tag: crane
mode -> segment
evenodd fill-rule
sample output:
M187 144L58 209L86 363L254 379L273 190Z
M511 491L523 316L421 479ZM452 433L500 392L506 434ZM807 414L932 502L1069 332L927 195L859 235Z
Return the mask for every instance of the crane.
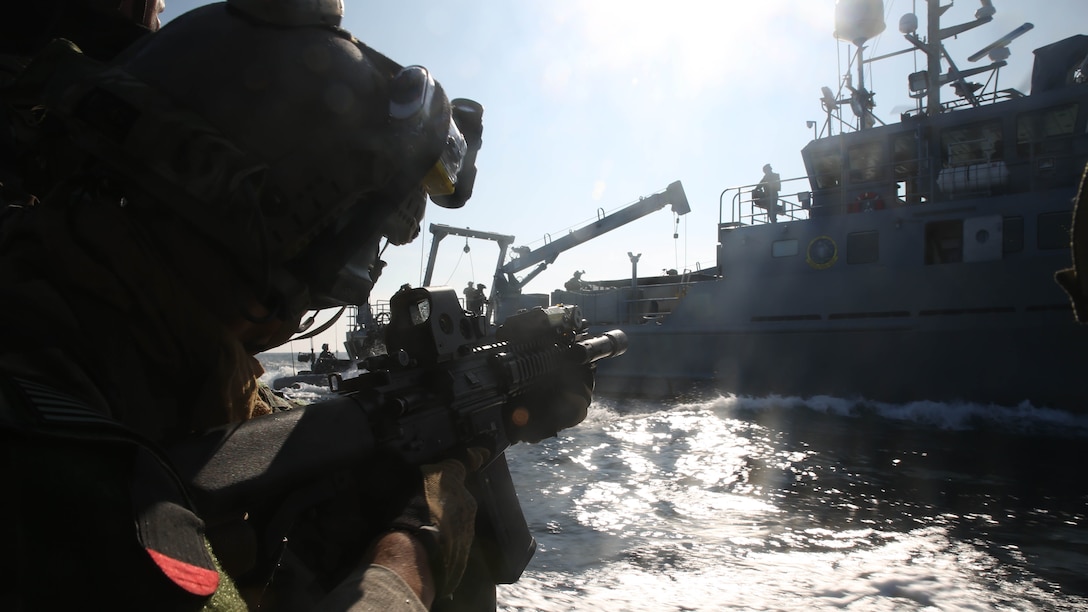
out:
M439 243L447 236L454 236L495 241L499 245L500 251L489 303L493 303L500 286L507 285L510 278L515 274L534 266L538 266L517 283L518 289L544 271L563 252L670 205L673 212L678 215L685 215L691 210L681 182L674 181L664 190L645 197L608 215L601 214L596 220L534 250L514 249L519 254L510 261L504 264L508 248L515 240L514 236L466 228L459 228L432 223L429 228L433 237L423 284L428 287L432 279Z

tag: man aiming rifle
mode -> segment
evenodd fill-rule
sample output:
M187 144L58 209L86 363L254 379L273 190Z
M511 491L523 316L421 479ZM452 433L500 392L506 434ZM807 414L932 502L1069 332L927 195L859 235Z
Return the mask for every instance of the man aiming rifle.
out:
M288 548L272 580L257 584L236 573L253 543L221 533L206 538L201 504L167 452L212 429L276 417L257 381L262 369L252 355L287 342L308 310L365 303L383 265L378 256L383 244L405 244L417 236L426 200L456 209L471 196L483 109L470 100L450 100L425 68L401 66L341 30L339 1L235 0L197 8L140 39L110 62L100 63L64 40L48 44L0 94L11 116L33 118L24 124L49 133L48 145L66 161L28 205L5 211L0 235L0 470L4 475L4 601L15 609L299 609L312 605L359 610L420 610L450 598L470 554L476 503L462 479L486 459L471 448L418 467L387 456L369 482L367 515L388 520L347 567L325 577L293 572ZM563 414L583 414L591 398L592 365L564 367L560 385L537 388L527 402ZM361 520L347 514L335 527Z
M577 307L559 306L522 311L508 318L492 337L482 316L463 310L451 287L403 289L391 298L386 354L366 359L364 374L348 379L330 373L330 387L342 396L287 412L214 429L168 449L211 527L252 531L257 544L247 572L262 574L261 566L280 561L285 541L293 554L310 558L306 567L334 574L351 556L352 542L392 522L414 533L435 550L439 544L414 516L382 516L373 474L374 464L389 464L382 472L396 472L398 465L429 465L452 456L466 457L484 466L465 483L478 505L473 542L465 576L449 609L481 610L494 608L494 585L517 581L536 548L525 521L503 454L506 448L519 441L537 442L585 419L584 387L569 382L587 375L584 365L625 352L627 339L619 329L590 337ZM358 530L346 529L341 517L369 515ZM542 389L557 387L575 396L559 402ZM311 534L336 533L335 544Z

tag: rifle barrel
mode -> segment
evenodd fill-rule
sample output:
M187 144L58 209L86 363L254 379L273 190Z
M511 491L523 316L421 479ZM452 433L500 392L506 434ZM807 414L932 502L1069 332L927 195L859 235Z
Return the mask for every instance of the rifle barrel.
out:
M577 363L584 364L589 364L601 359L622 355L628 348L628 336L622 331L617 329L571 344L571 351L575 356Z

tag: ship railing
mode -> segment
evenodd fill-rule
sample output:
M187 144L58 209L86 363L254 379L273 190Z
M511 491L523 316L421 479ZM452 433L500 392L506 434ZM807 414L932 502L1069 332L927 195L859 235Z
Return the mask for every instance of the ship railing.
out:
M661 321L670 317L687 295L690 285L701 281L693 279L699 270L685 270L682 274L670 275L669 281L652 284L643 284L635 282L630 285L601 287L596 290L590 288L574 292L561 289L554 290L550 297L553 304L562 304L579 306L585 319L592 325L640 324Z
M759 183L727 188L721 192L719 200L719 225L726 226L762 225L774 222L807 219L811 200L811 191L806 189L790 193L789 188L808 187L809 181L807 176L781 180L782 189L772 203L759 196ZM729 201L728 220L726 218L726 201Z
M1051 108L1038 110L1011 124L996 117L967 126L955 125L930 137L936 141L920 140L910 131L897 134L893 143L874 143L872 154L847 156L830 147L814 152L813 166L828 170L810 177L799 177L783 181L783 188L777 198L776 221L786 221L869 210L861 205L867 203L874 209L904 207L975 198L1033 192L1076 185L1083 171L1088 136L1071 121L1059 121L1075 112L1076 103L1057 103ZM726 188L720 194L719 227L723 230L772 222L769 209L754 196L758 183ZM923 155L901 153L921 148ZM1033 126L1046 124L1048 131ZM860 146L875 142L859 140Z
M376 321L384 321L388 319L390 311L390 304L389 300L377 300L372 302L365 308L355 305L349 305L347 308L348 319L352 328L363 328L372 324Z
M345 334L344 346L349 358L357 360L366 357L367 337L389 321L390 309L388 300L378 300L364 306L356 305L348 305L347 311L350 328Z
M1010 88L997 91L990 91L983 93L975 93L975 98L981 106L1009 100L1025 97L1025 94L1014 88ZM947 112L963 108L968 106L972 106L972 102L966 98L960 97L955 98L941 103L942 112ZM923 108L914 108L901 114L902 119L910 118L925 115L927 111Z

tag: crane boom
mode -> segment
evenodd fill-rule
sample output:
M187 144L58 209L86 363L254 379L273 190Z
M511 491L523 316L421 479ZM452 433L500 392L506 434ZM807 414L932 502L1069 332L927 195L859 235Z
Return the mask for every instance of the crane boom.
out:
M507 249L515 240L514 236L464 228L457 228L441 224L431 223L430 230L434 236L432 240L431 247L424 279L423 286L430 286L435 265L438 248L442 239L449 235L494 241L498 243L500 250L498 262L504 261Z
M516 273L538 264L547 265L554 262L559 254L574 247L658 210L667 205L671 205L673 212L680 216L691 211L681 181L674 181L663 191L641 198L636 202L552 241L534 250L522 254L501 267L500 271L504 273Z

